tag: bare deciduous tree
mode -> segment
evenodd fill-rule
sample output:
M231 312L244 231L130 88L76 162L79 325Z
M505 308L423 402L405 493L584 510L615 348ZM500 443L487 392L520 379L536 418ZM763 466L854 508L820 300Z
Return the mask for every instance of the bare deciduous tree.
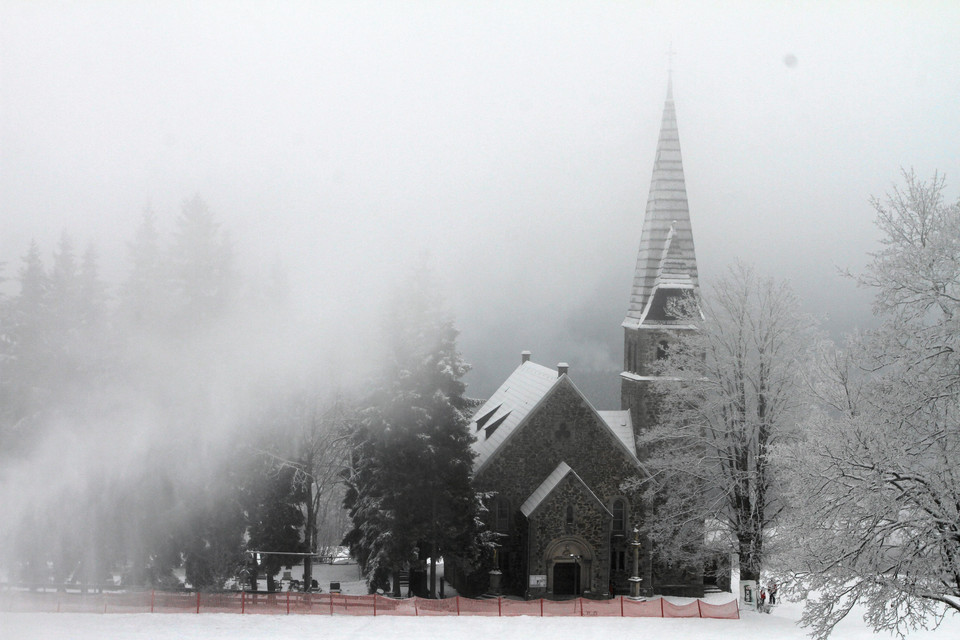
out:
M737 263L702 301L687 300L678 311L695 323L696 329L678 335L661 367L659 423L638 441L649 453L646 465L650 476L638 480L654 510L647 519L648 533L659 556L681 563L702 562L705 551L731 551L739 554L741 579L759 580L768 532L783 508L768 457L769 447L796 434L802 382L799 373L807 337L814 327L813 321L799 311L798 301L787 284L757 277L750 267ZM705 534L711 544L704 548Z
M874 310L883 321L880 327L851 341L844 350L821 348L817 378L812 385L824 408L809 417L806 441L782 452L791 469L790 498L797 507L788 527L797 546L797 564L789 582L798 594L809 597L802 621L817 638L825 638L856 604L866 605L865 619L876 629L903 631L938 620L947 606L960 611L960 203L944 204L942 176L925 183L910 172L904 172L906 187L894 189L884 201L874 200L883 246L858 281L876 291Z
M313 554L318 554L320 543L326 548L339 543L345 532L342 528L331 531L326 525L331 518L345 525L345 520L338 516L342 496L340 491L341 473L346 466L347 444L344 426L350 418L346 404L339 397L326 404L312 394L302 394L290 400L282 410L285 416L280 427L280 438L286 445L275 451L264 450L280 467L294 470L292 481L300 496L300 503L304 518L304 547L306 551L303 578L305 587L309 587L312 579ZM323 527L334 539L320 540L318 534Z

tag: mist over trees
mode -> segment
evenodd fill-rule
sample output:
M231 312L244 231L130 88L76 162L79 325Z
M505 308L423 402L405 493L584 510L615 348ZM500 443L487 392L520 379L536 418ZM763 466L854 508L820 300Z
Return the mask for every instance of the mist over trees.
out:
M874 311L882 322L877 329L853 337L841 348L825 343L817 349L819 358L810 380L819 409L804 422L805 440L782 451L781 461L789 470L788 500L793 507L786 522L797 551L787 572L795 592L809 598L802 621L817 638L825 638L856 604L866 605L866 620L877 630L903 631L937 621L947 606L960 612L960 202L946 203L942 175L923 182L912 172L904 172L904 184L873 203L883 243L858 281L875 292Z
M276 355L272 336L291 332L284 273L276 268L259 281L241 272L242 260L234 251L229 234L199 195L186 200L167 234L154 213L146 210L130 243L126 275L112 286L101 278L98 251L92 244L79 253L73 239L65 233L45 261L43 248L33 241L18 261L6 260L7 269L17 268L0 300L0 479L5 515L0 535L11 542L0 553L0 572L8 580L32 584L77 584L99 586L121 574L124 586L176 586L172 569L183 566L188 582L199 588L222 588L227 579L259 570L271 579L280 568L275 558L265 557L263 567L251 566L250 545L275 551L317 551L320 507L330 501L330 480L339 469L339 459L316 444L337 428L326 423L314 425L313 444L303 438L290 396L297 393L318 408L334 396L316 376L317 363L303 355L301 364L281 371L267 367ZM323 544L337 544L344 530L325 530ZM330 465L321 479L317 465Z
M358 417L349 432L351 464L346 478L347 490L344 503L353 525L345 539L373 590L384 589L399 595L399 572L423 567L430 561L429 592L436 597L436 561L442 556L475 557L480 542L479 501L471 483L473 457L472 436L466 428L474 403L464 397L465 386L461 380L468 368L456 348L457 329L442 307L434 280L422 264L398 293L384 320L388 354L384 367L361 403Z

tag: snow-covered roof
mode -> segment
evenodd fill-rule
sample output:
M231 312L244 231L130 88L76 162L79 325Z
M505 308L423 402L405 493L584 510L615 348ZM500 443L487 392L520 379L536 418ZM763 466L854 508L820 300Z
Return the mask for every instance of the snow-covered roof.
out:
M479 469L559 380L557 371L528 361L521 364L474 415L468 429L477 437L472 446L477 455L474 464L474 470Z
M631 416L629 410L597 411L567 375L560 376L556 370L525 360L474 415L468 428L476 439L471 445L476 454L473 467L474 473L479 472L498 450L517 430L532 412L561 381L570 385L609 430L615 442L621 445L634 464L642 466L637 456Z
M615 410L613 411L598 411L598 413L606 424L617 437L622 442L629 452L636 456L636 449L631 414L629 410Z
M520 511L529 518L568 474L572 474L575 479L581 484L583 488L603 510L612 515L603 503L575 471L565 462L560 462L557 466L532 493L520 507Z

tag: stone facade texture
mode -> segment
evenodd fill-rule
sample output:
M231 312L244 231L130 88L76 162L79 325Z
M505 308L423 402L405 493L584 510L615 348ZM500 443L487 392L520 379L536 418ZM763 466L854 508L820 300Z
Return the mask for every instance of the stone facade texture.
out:
M599 594L607 590L610 578L609 569L611 515L573 474L568 474L538 509L530 516L529 529L530 536L527 563L530 573L549 576L546 592L553 592L552 569L557 562L574 562L579 564L582 572L579 590L585 593ZM568 507L572 508L572 521L568 522Z
M530 522L518 509L561 462L567 462L609 511L615 498L623 498L628 505L639 504L635 496L620 493L620 483L641 473L635 459L627 452L568 378L552 390L526 420L475 475L474 482L477 490L495 492L498 499L508 501L511 514L509 527L500 540L500 563L505 591L519 595L536 595L529 591L528 575L541 575L543 555L551 544L565 536L578 536L590 546L589 552L594 560L591 567L590 590L606 591L610 581L611 555L613 551L628 552L624 534L610 531L610 515L604 510L587 506L585 498L581 496L574 502L576 534L556 527L555 510L564 510L567 504L553 494L543 507L544 513L535 512ZM628 509L625 530L629 531L640 514Z

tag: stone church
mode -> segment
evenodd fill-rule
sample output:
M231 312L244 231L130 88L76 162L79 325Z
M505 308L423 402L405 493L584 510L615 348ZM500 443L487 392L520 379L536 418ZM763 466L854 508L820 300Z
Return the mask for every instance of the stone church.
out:
M633 526L642 520L638 496L620 491L622 481L645 473L634 440L654 419L650 388L654 380L649 364L664 356L672 334L685 328L669 316L667 302L673 296L698 290L698 278L672 90L669 82L627 315L623 322L624 350L620 410L597 410L575 385L576 375L563 362L554 369L533 363L528 352L521 354L521 364L475 414L469 428L475 436L474 484L479 491L490 492L488 527L499 534L493 577L501 592L530 598L578 595L597 597L629 593L629 580L633 573ZM703 595L703 577L660 574L643 544L639 561L642 592Z

